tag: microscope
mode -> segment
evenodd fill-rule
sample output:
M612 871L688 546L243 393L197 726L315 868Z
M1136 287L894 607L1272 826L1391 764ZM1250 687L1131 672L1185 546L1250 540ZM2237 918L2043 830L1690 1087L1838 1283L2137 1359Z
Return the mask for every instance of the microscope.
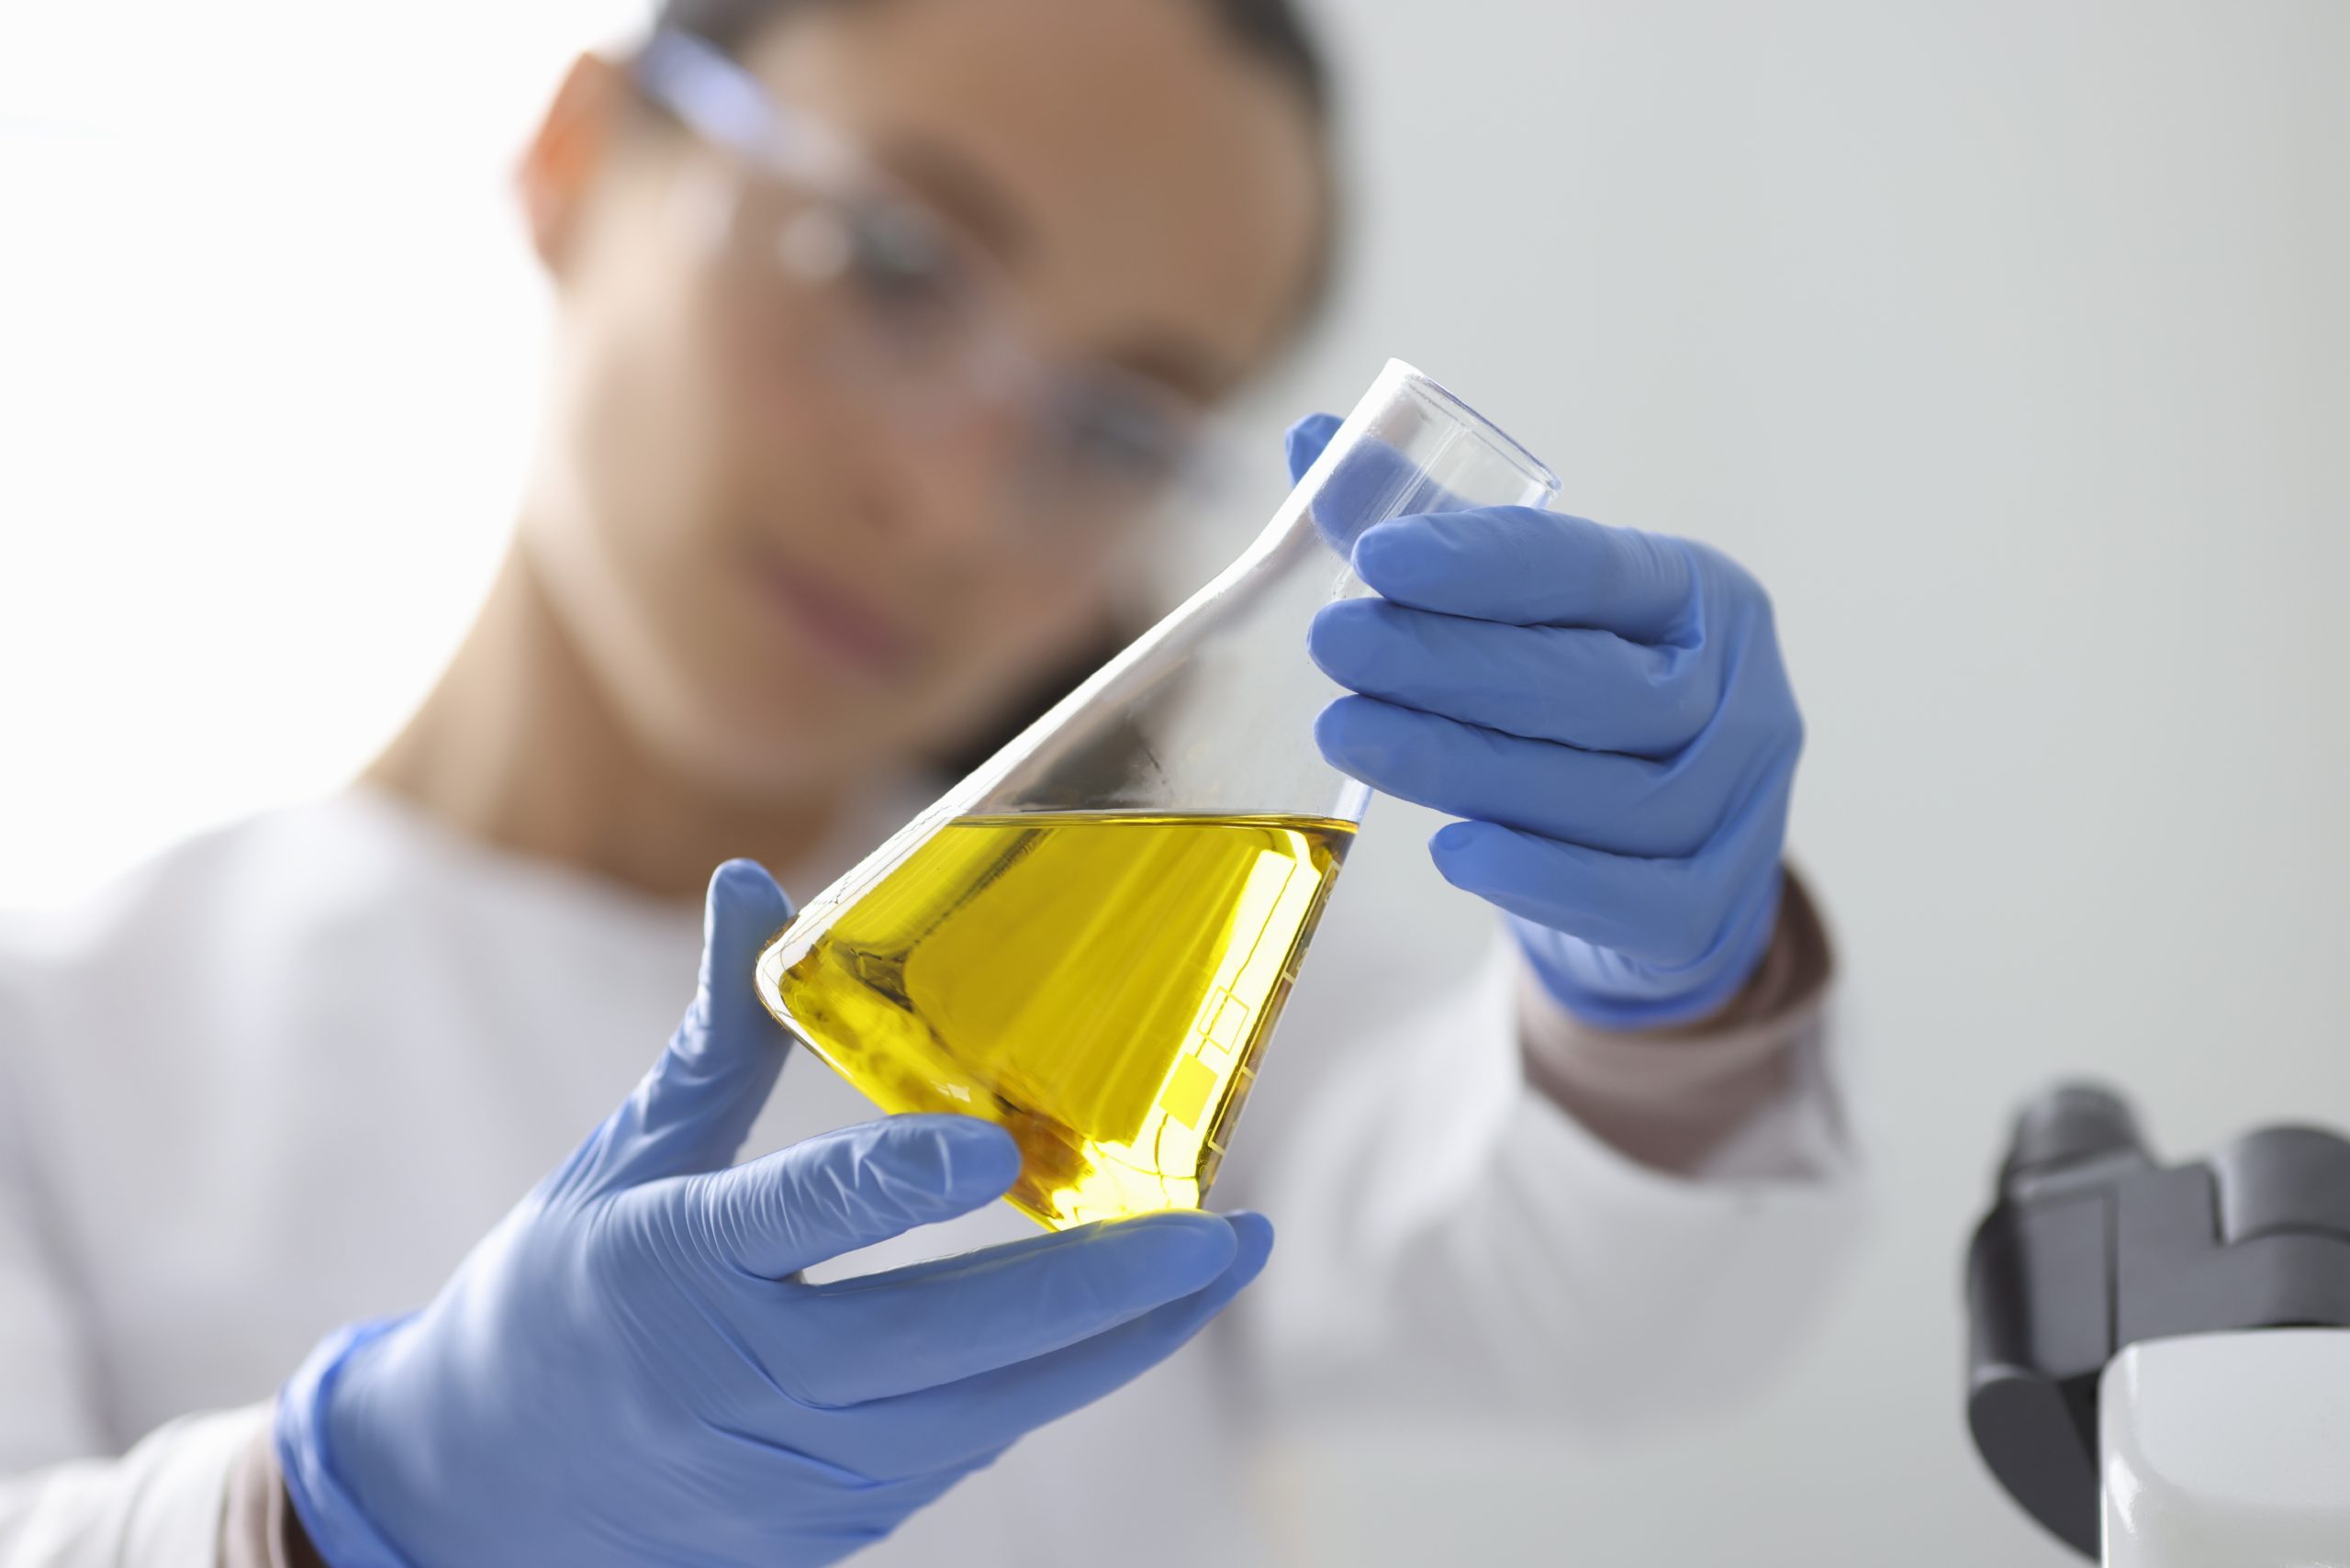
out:
M2108 1568L2350 1568L2350 1140L2311 1126L2274 1126L2243 1136L2209 1159L2165 1167L2153 1158L2125 1102L2102 1088L2070 1085L2029 1104L2017 1119L1992 1207L1975 1233L1967 1260L1968 1423L1982 1460L2009 1495L2053 1535Z

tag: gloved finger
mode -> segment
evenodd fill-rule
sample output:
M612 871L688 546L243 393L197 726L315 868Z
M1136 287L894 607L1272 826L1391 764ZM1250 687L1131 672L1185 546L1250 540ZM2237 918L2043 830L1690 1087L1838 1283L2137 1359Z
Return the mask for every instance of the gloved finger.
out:
M1460 822L1440 828L1430 841L1431 857L1447 881L1512 913L1661 969L1684 970L1701 968L1738 925L1742 902L1771 890L1779 850L1772 834L1743 831L1745 820L1783 810L1793 770L1769 782L1729 827L1695 856L1670 859L1616 855L1484 822Z
M688 1206L687 1219L723 1263L760 1278L779 1281L836 1256L975 1210L1002 1195L1018 1175L1022 1157L1010 1134L995 1124L957 1115L912 1114L890 1117L816 1137L755 1161L699 1178L678 1201Z
M870 1476L884 1477L968 1463L998 1450L1024 1434L1096 1401L1135 1379L1179 1350L1260 1273L1272 1249L1272 1227L1262 1216L1243 1212L1227 1216L1237 1247L1229 1268L1208 1287L1113 1328L1045 1356L989 1372L957 1383L825 1414L825 1454Z
M1310 630L1307 651L1325 674L1359 692L1394 704L1529 739L1657 759L1675 756L1706 728L1723 697L1718 661L1710 652L1632 643L1608 631L1512 625L1415 610L1379 598L1334 601L1318 613Z
M1287 466L1292 485L1303 479L1344 422L1340 418L1326 413L1315 413L1296 421L1286 431L1284 441Z
M1377 790L1456 816L1485 821L1613 854L1661 857L1690 856L1705 844L1747 787L1745 759L1697 746L1670 764L1534 741L1361 696L1347 696L1329 703L1316 719L1315 738L1326 761Z
M1507 912L1505 921L1541 984L1575 1016L1603 1028L1621 1030L1674 1026L1710 1016L1744 989L1764 959L1775 937L1783 879L1776 868L1742 895L1709 950L1695 963L1673 969L1659 967Z
M1375 523L1412 514L1450 513L1464 509L1466 502L1433 479L1418 463L1376 434L1367 434L1348 446L1323 474L1312 493L1312 522L1322 538L1341 558L1350 558L1360 537ZM1292 483L1302 483L1310 468L1324 458L1343 422L1326 415L1315 415L1292 427L1286 442Z
M733 860L720 867L710 884L705 909L705 941L697 993L664 1053L628 1101L582 1152L594 1155L592 1179L602 1190L722 1168L732 1161L766 1103L786 1058L789 1038L756 998L753 979L755 958L767 941L790 920L793 907L768 874L754 861Z
M1695 546L1676 538L1605 526L1589 521L1530 508L1494 508L1393 519L1369 528L1355 543L1352 559L1358 575L1383 597L1417 609L1518 625L1574 626L1610 631L1638 643L1694 643L1701 611Z
M786 1391L806 1403L836 1406L884 1399L956 1382L1062 1350L1206 1288L1227 1271L1237 1253L1233 1226L1212 1213L1172 1212L1064 1232L1042 1246L972 1253L943 1270L927 1265L811 1288L789 1304L768 1332L751 1329L763 1363Z

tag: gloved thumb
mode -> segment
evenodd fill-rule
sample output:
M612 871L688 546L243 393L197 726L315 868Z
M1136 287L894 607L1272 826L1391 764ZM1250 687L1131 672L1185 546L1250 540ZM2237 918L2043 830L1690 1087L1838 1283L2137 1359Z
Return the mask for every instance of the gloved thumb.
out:
M1290 476L1293 485L1301 480L1322 454L1343 423L1339 418L1326 413L1317 413L1305 417L1290 427L1285 436L1285 450Z
M607 1191L666 1177L716 1170L730 1165L760 1113L783 1065L790 1037L764 1008L754 989L754 969L759 950L792 918L792 906L767 872L755 862L735 859L719 868L710 886L706 903L704 946L698 992L664 1053L630 1099L598 1134L593 1184Z
M1351 445L1315 488L1312 515L1316 530L1336 553L1350 561L1357 540L1372 525L1401 516L1458 510L1466 503L1429 477L1414 460L1374 430ZM1345 422L1328 414L1314 414L1291 426L1284 442L1292 484L1302 483L1309 470L1323 457Z

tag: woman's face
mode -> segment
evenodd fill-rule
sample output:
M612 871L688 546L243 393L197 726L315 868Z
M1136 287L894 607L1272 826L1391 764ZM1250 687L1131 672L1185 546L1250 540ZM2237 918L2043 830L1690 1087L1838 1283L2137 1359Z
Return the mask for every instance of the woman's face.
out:
M915 375L920 418L841 353L841 323L805 318L840 308L774 268L776 194L729 184L727 160L634 106L618 73L589 62L566 88L523 174L532 226L560 297L555 397L522 532L524 557L622 719L665 764L730 793L820 790L968 738L1102 628L1132 521L1030 516L1020 503L1037 443L1021 414L953 395L953 376ZM809 7L744 50L744 61L781 103L839 131L997 269L1020 331L1047 363L1117 366L1192 404L1215 401L1265 363L1303 305L1321 223L1316 136L1298 89L1232 40L1200 0L875 0Z

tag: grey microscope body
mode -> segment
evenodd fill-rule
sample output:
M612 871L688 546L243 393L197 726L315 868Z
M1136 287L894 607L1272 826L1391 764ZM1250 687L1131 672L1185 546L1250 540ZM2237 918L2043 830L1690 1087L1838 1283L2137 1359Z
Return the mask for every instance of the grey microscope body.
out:
M2059 1088L2019 1116L1992 1209L1975 1231L1966 1264L1970 1331L1967 1413L1975 1445L1995 1478L2037 1521L2083 1554L2127 1568L2350 1564L2350 1141L2313 1126L2277 1126L2247 1134L2206 1160L2162 1167L2150 1156L2128 1106L2104 1089Z

